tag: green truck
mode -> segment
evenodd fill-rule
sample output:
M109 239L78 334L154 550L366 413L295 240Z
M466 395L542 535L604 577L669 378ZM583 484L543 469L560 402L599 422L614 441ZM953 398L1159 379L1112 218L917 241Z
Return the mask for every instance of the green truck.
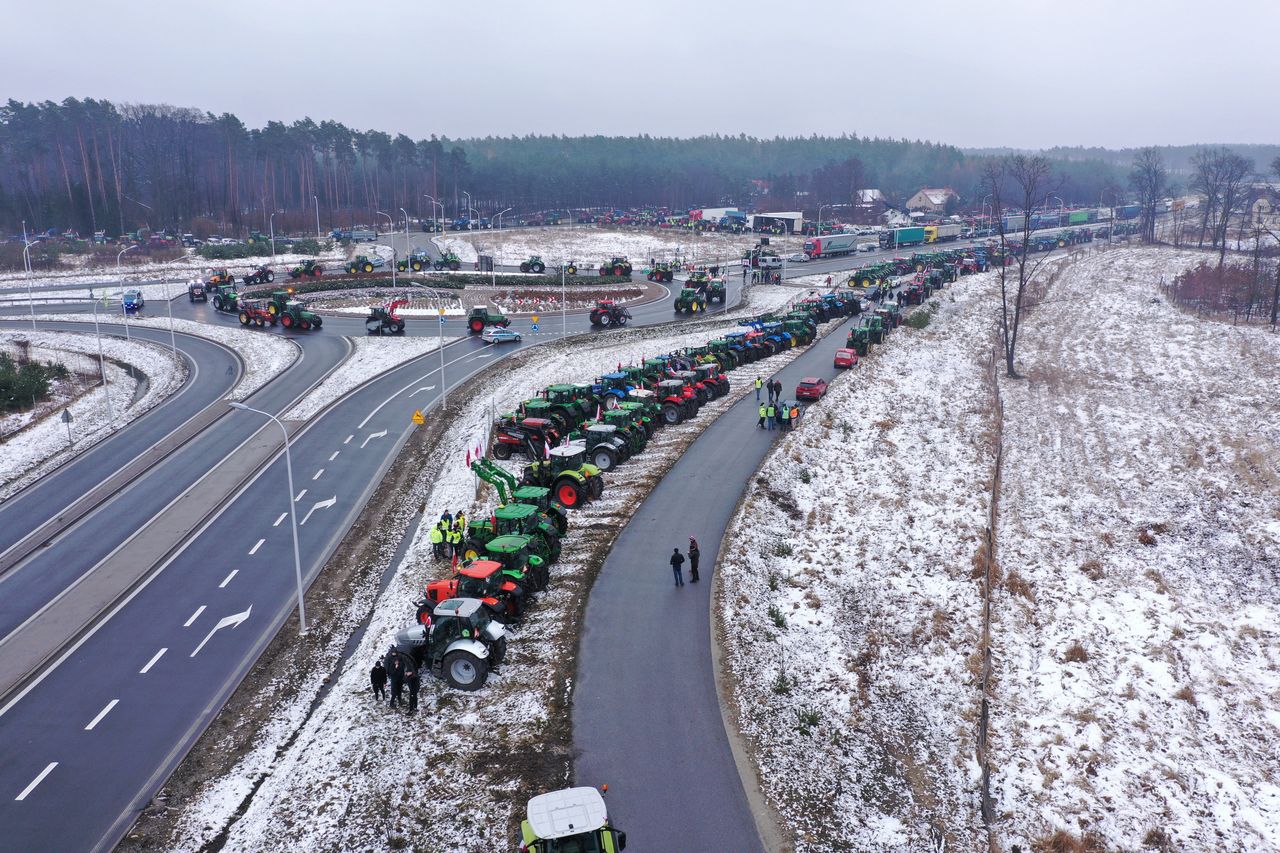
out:
M1089 220L1089 210L1080 210L1078 211L1071 211L1068 215L1068 225L1075 225L1086 224Z
M926 240L926 232L924 227L902 227L888 230L880 235L881 248L895 248L923 244Z

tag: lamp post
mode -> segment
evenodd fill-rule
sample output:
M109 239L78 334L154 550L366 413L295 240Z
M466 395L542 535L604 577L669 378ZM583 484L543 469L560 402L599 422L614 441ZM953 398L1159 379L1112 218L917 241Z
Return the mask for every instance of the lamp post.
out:
M405 224L406 250L407 255L409 251L409 216L406 210L402 207L398 209L404 214Z
M443 222L445 215L444 204L436 200L434 196L427 194L423 194L423 197L431 201L432 205L432 216L434 219L435 213L435 208L439 206L440 212L440 218L437 223L443 233L444 224Z
M562 338L567 336L566 296L566 269L568 261L563 258L561 262L562 286L561 296L562 318Z
M320 226L319 208L318 201L318 195L313 194L313 200L315 204L316 225L317 231L317 240L322 239L322 234Z
M176 336L174 325L172 310L172 301L169 296L168 283L168 275L162 277L162 283L165 289L165 299L168 309L169 325L171 336L171 348L174 355L177 356L176 343ZM183 256L172 261L166 262L166 266L188 259L191 254L184 254Z
M1057 198L1059 202L1059 211L1057 223L1058 227L1062 227L1062 218L1065 206L1062 198L1056 195L1049 195L1046 199L1046 204L1050 198Z
M821 237L822 215L822 211L824 207L828 207L832 205L819 205L818 212L818 218L817 227L815 232L815 236Z
M501 218L503 214L512 210L512 207L508 207L500 212L496 215L497 225L497 230L501 230Z
M474 221L470 219L470 214L472 206L469 192L463 190L462 194L466 199L466 209L468 216L468 230L473 230L475 225Z
M982 217L982 211L990 209L989 217L993 219L994 213L994 208L993 204L988 204L987 199L992 198L991 194L987 194L983 199L982 206L980 209L980 222ZM989 218L988 223L991 222Z
M389 223L389 233L394 234L394 223L390 215L384 212L380 211L375 211L375 214L383 216L387 218Z
M274 236L274 225L273 227L274 212L269 215L269 226L272 258L274 263L276 255Z
M33 330L36 328L36 322L34 310L33 292L31 282L31 275L32 269L30 259L29 249L34 243L30 242L26 242L24 236L24 263L28 272L27 281L27 286L32 326Z
M105 359L103 349L97 313L98 301L95 297L93 301L93 310L95 333L97 340L99 352L100 369L104 388L104 394L106 398L110 421L114 421L114 415L113 406L109 394L108 380L105 370ZM108 297L108 290L104 287L104 303Z
M138 244L131 244L120 251L117 256L117 273L120 278L120 290L122 310L127 340L131 339L130 334L128 320L128 314L124 307L123 296L123 279L121 259L124 254L138 247Z
M300 561L298 528L296 516L289 435L283 423L273 415L238 402L230 402L230 408L256 413L268 418L281 428L285 441L285 453L288 488L288 500L291 525L300 626L300 635L305 636L307 632L301 566Z

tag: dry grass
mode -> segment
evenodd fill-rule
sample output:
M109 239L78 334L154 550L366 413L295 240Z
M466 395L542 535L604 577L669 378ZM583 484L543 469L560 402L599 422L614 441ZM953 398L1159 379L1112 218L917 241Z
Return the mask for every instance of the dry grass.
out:
M1009 572L1004 582L1005 589L1011 594L1020 596L1030 602L1034 602L1034 595L1031 585L1015 570Z
M1034 845L1033 850L1037 853L1105 853L1107 849L1101 838L1096 834L1089 831L1079 838L1064 830L1057 830L1052 835L1039 839Z
M1090 559L1081 565L1080 571L1086 575L1090 580L1097 581L1101 580L1105 575L1101 563L1095 559Z
M1064 655L1064 661L1072 663L1083 663L1089 661L1089 656L1087 651L1078 641L1068 648Z
M1193 706L1197 705L1196 695L1190 685L1184 685L1178 692L1174 694L1175 698L1186 702Z

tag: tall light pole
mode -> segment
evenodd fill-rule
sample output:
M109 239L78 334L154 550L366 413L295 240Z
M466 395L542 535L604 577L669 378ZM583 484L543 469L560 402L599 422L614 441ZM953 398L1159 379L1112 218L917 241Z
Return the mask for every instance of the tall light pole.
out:
M1058 227L1062 227L1062 219L1064 212L1065 205L1062 198L1056 195L1049 195L1046 199L1046 204L1050 198L1057 198L1059 202L1059 209L1058 222L1057 220Z
M120 292L123 318L126 334L126 339L130 340L130 334L128 320L128 314L124 307L123 296L124 291L123 287L122 256L126 253L138 247L138 244L131 244L120 251L117 256L117 273L120 278Z
M394 223L390 215L384 212L380 211L375 211L376 214L386 217L388 219L389 227L389 233L394 234L395 229L394 227Z
M176 336L172 311L172 301L169 296L168 283L168 275L162 276L162 282L165 289L165 299L168 309L169 325L171 336L171 348L174 355L177 356L176 343ZM188 259L191 255L188 253L179 258L175 259L164 264L166 266Z
M994 208L993 204L988 206L987 199L992 198L991 194L987 194L983 199L982 206L980 209L980 221L982 216L981 211L985 210L989 207L991 211L990 217L994 218L993 217L994 213Z
M100 368L109 415L109 420L114 421L114 415L113 406L109 394L108 379L105 370L105 361L97 313L98 301L95 297L93 301L93 310L95 333L97 339L99 354ZM105 287L103 300L105 304L109 292Z
M829 207L832 205L819 205L818 212L818 217L817 228L815 232L815 236L821 236L822 218L822 211L824 207Z
M435 208L439 206L440 212L440 218L437 222L441 231L443 233L445 213L443 203L439 202L434 196L427 194L423 194L423 197L431 201L432 205L432 216L434 219L435 213Z
M467 205L466 203L468 218L468 230L473 230L475 222L470 219L470 215L472 207L471 198L469 192L463 190L462 195L467 199Z
M281 428L285 441L285 452L288 487L288 501L291 526L300 626L300 635L306 636L307 632L301 566L300 561L298 528L296 515L289 435L283 423L273 415L238 402L230 402L230 408L256 413L268 418Z
M27 286L32 326L34 331L36 328L36 322L34 310L34 304L31 280L32 267L31 266L29 250L34 243L30 242L26 242L24 236L24 263L28 272L27 281Z
M568 261L562 259L561 265L562 283L561 301L562 313L562 338L567 336L566 294L566 269Z
M404 214L405 224L406 248L406 255L409 253L409 216L406 210L402 207L398 209Z
M501 230L501 218L503 214L512 210L512 207L508 207L496 215L497 224L497 230Z
M313 194L313 200L315 204L315 210L317 234L317 240L322 239L322 234L320 226L320 221L318 199L318 195Z
M269 219L269 226L272 258L274 263L276 255L274 236L274 225L273 227L274 212L271 212Z

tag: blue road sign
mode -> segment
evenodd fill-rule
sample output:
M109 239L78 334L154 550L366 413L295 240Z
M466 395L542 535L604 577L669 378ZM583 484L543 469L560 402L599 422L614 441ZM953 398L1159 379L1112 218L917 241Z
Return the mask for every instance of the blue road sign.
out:
M538 328L538 324L535 323L531 325L531 330L535 332L537 332L539 327Z

